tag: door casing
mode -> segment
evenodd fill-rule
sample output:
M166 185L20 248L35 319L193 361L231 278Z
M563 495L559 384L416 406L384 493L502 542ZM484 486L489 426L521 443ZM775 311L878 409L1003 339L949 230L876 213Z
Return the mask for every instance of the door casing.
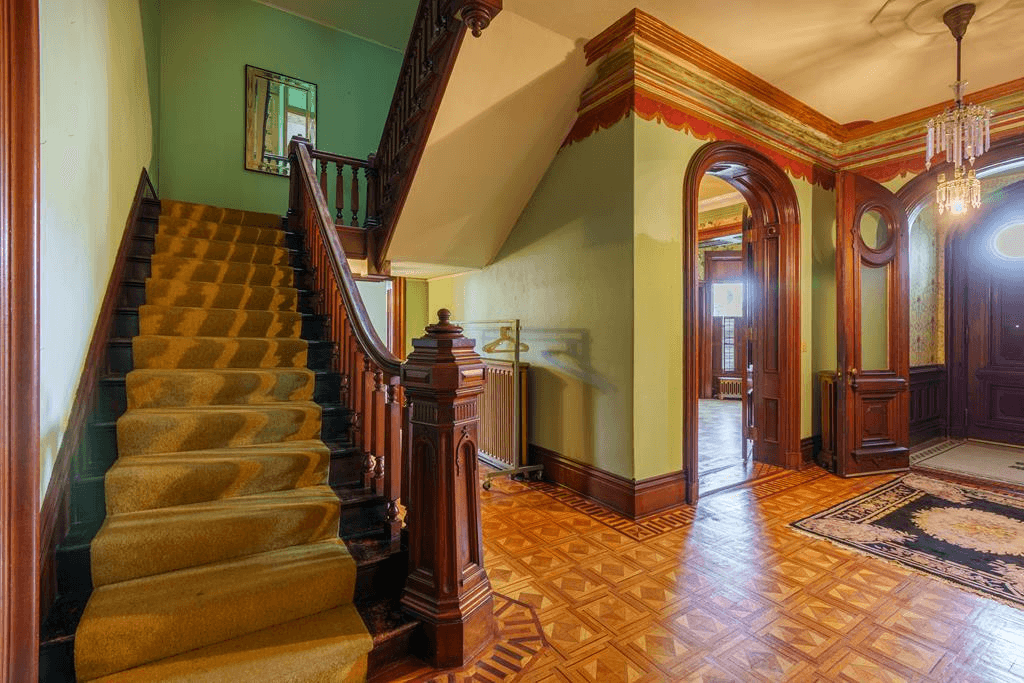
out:
M777 443L778 464L796 470L801 464L800 439L801 383L800 378L800 357L802 342L800 334L800 221L797 197L790 179L774 162L752 148L733 142L710 142L698 150L688 165L683 186L683 364L684 368L683 425L683 461L687 502L692 504L698 500L698 398L699 394L697 273L698 213L697 200L701 178L709 172L729 182L740 192L750 209L756 230L763 231L758 242L771 245L771 258L766 261L774 265L778 287L777 306L762 325L778 331L773 337L763 330L753 331L764 339L773 338L775 361L764 366L773 376L773 385L765 399L773 431L760 435Z

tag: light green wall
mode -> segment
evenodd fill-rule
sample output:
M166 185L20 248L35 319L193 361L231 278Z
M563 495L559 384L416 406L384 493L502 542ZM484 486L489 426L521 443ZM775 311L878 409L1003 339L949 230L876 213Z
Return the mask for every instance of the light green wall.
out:
M363 159L377 148L402 61L402 53L248 0L160 0L160 152L162 197L282 214L287 208L288 179L243 169L244 121L244 66L249 64L315 83L318 88L318 148Z
M41 498L45 493L68 420L97 317L142 168L150 163L152 148L152 124L142 21L138 0L77 0L63 3L40 2L41 78L41 223L40 268L41 279L40 376Z
M634 294L633 180L633 125L626 120L558 153L493 264L478 272L430 280L428 294L430 315L443 306L451 309L456 319L520 318L524 327L523 340L531 347L522 360L530 362L530 442L623 477L633 478L633 419L634 297L652 295L651 282ZM667 256L672 246L647 247L643 263Z
M815 186L812 191L812 256L811 261L813 326L811 368L813 385L812 392L812 433L820 434L820 392L816 376L819 371L833 371L837 369L837 300L836 277L836 215L835 192Z
M365 280L356 280L356 284L373 327L381 341L387 345L389 321L388 316L388 293L391 287L391 283L387 281Z
M636 340L634 351L634 417L636 476L641 479L679 470L682 462L682 409L683 387L682 346L682 250L683 182L686 169L695 152L708 142L657 123L640 119L635 121L636 263L634 331ZM800 250L801 404L801 437L813 434L812 409L812 359L814 318L811 258L815 195L811 183L791 177L798 201L801 220Z
M431 312L428 307L428 283L425 279L406 279L405 306L406 336L404 347L408 354L412 349L411 340L423 336L425 327L431 323L430 315L436 315L436 310Z

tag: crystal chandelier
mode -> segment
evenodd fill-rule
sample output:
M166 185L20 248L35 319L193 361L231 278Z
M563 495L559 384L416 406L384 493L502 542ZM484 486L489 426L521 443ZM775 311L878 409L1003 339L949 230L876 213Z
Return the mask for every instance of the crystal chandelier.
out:
M948 10L943 16L943 21L949 28L957 43L957 79L954 85L955 103L940 115L927 121L926 168L930 169L933 156L945 152L947 162L953 164L954 174L948 181L945 174L939 174L936 197L940 214L947 211L954 215L963 214L969 205L979 209L981 202L980 182L976 177L972 167L965 170L965 166L973 166L975 159L990 148L990 126L993 110L977 105L964 104L963 95L967 83L961 79L961 42L976 8L974 4L962 4Z

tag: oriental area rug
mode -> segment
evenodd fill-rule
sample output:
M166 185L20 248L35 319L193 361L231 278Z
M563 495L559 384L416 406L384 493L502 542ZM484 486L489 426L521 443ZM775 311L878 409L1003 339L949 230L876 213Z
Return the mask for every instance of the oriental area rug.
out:
M1024 609L1024 497L955 484L915 474L909 474L857 497L792 524L795 528L866 553L896 562Z

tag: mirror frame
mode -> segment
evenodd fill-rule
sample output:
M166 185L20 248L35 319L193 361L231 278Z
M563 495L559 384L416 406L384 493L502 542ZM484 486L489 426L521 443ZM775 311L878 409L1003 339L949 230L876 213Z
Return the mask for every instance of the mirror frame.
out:
M305 90L310 94L312 105L311 115L312 124L309 136L311 144L315 147L316 143L318 104L318 89L316 84L258 67L246 64L244 71L244 92L243 165L246 170L287 178L290 173L286 149L276 171L261 159L257 161L250 158L257 141L252 137L257 135L258 122L254 120L256 112L255 89L250 86L259 77L288 86Z

